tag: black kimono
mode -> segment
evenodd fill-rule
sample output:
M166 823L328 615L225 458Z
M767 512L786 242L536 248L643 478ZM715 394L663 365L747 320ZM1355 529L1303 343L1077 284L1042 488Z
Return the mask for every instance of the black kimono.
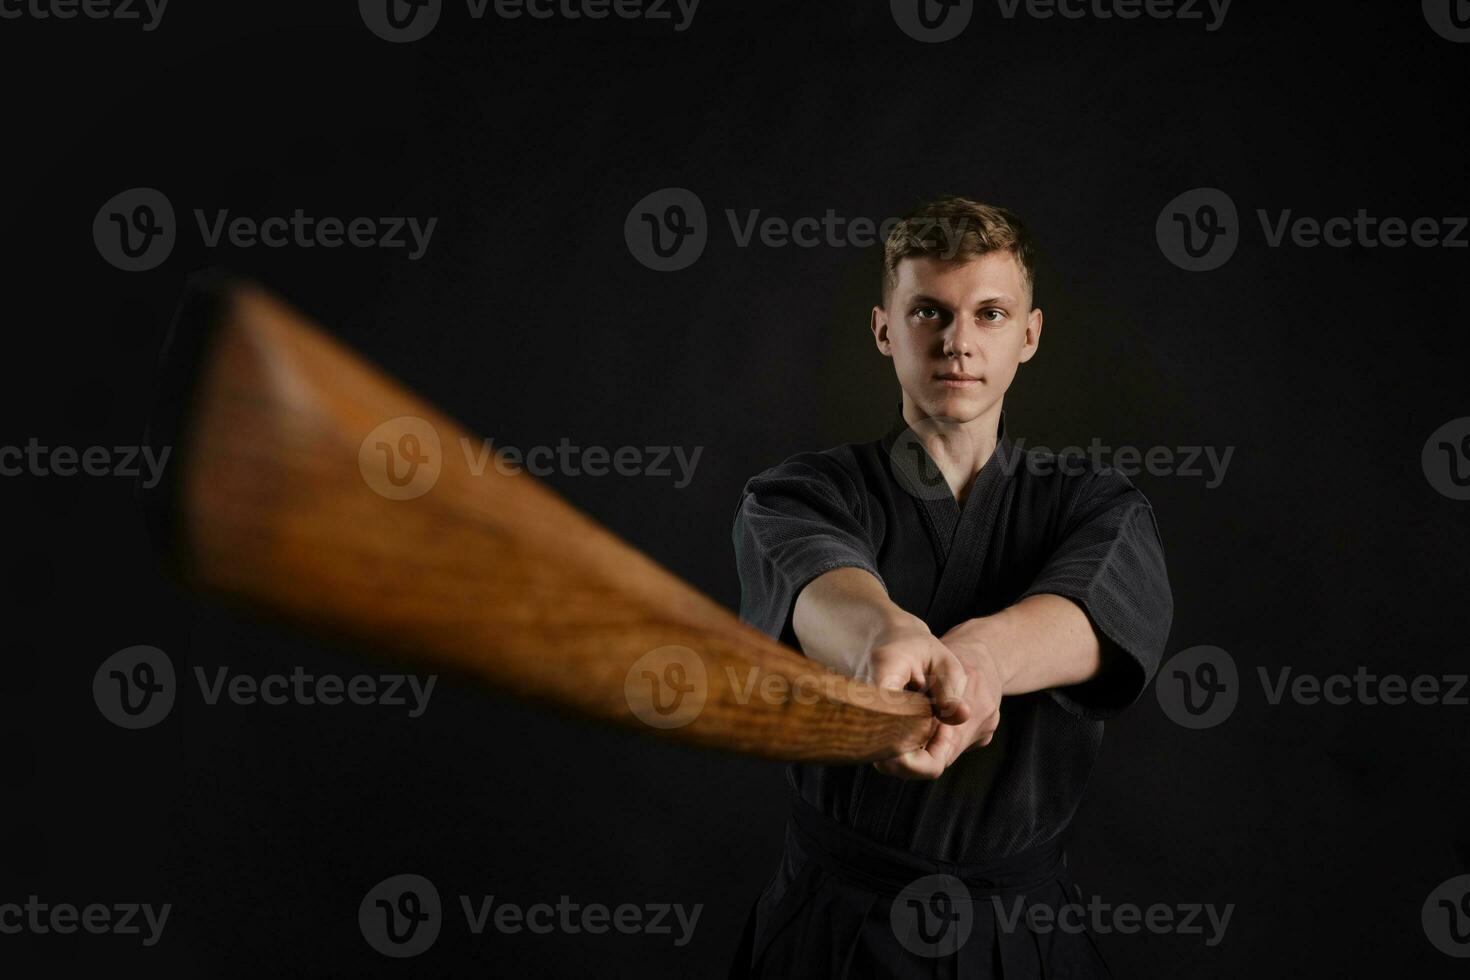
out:
M881 774L870 766L788 766L793 812L781 865L757 903L731 975L823 977L893 976L1098 977L1109 975L1086 932L1075 929L1031 929L1013 914L1018 905L1059 907L1077 898L1065 870L1062 842L1100 748L1103 720L1135 702L1158 666L1173 608L1151 505L1125 477L1074 458L1058 459L1014 447L1001 420L996 449L977 475L962 509L900 415L882 440L794 456L748 481L735 521L734 541L742 587L741 618L795 648L792 615L796 596L809 581L834 567L860 567L880 578L893 602L924 620L936 636L969 619L995 613L1030 595L1048 593L1072 599L1087 613L1109 652L1103 673L1083 685L1003 698L1000 725L991 744L963 754L935 781L907 781ZM935 923L963 923L963 936L937 937Z

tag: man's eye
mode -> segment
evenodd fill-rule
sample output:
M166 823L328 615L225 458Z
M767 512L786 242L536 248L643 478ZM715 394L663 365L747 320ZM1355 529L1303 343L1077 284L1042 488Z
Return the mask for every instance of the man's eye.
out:
M999 322L1005 318L1005 314L1003 310L993 308L982 311L982 318L989 322Z
M937 308L931 307L922 307L914 309L914 315L921 319L935 319L940 316L940 312Z

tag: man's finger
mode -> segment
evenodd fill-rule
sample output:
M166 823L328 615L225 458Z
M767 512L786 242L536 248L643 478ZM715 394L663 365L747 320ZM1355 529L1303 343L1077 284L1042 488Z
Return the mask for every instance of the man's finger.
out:
M941 645L936 645L938 652L929 666L928 691L936 707L936 714L942 723L949 725L959 725L969 721L972 713L964 697L969 680L968 672L957 656Z
M879 689L900 690L921 680L916 674L915 667L908 658L888 657L876 657L869 660L865 677L860 677Z
M932 780L942 774L945 768L942 760L938 758L930 751L930 746L924 748L912 750L894 758L873 763L875 768L884 773L898 778Z

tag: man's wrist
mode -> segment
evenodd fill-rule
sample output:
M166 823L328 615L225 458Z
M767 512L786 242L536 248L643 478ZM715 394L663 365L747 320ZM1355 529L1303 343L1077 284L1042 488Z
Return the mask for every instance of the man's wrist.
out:
M989 617L981 617L962 622L945 634L943 640L968 667L978 668L987 662L997 675L1004 689L1014 677L1015 667L1009 655L1012 646L1005 643L997 624Z
M912 632L928 631L927 624L919 617L900 608L894 604L892 607L878 610L873 618L868 634L868 645L870 650L883 641Z

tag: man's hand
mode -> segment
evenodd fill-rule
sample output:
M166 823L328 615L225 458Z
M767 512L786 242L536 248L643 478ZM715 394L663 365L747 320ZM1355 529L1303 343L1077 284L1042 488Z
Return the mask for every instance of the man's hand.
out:
M988 743L999 720L998 672L987 653L970 664L928 630L921 620L914 619L892 625L876 634L867 657L856 676L881 688L921 690L929 694L940 723L932 740L925 747L874 764L879 771L901 778L936 779L957 755L981 739Z
M893 687L904 669L899 664L925 658L937 667L952 672L957 665L964 678L958 685L962 697L959 705L950 705L935 698L935 711L942 723L925 748L874 764L879 771L901 778L918 779L937 779L960 754L974 747L989 745L999 724L1001 699L1006 680L1005 672L980 629L973 628L970 620L936 639L925 628L921 637L905 638L896 645L901 651L887 678L875 674L874 682L881 687Z

